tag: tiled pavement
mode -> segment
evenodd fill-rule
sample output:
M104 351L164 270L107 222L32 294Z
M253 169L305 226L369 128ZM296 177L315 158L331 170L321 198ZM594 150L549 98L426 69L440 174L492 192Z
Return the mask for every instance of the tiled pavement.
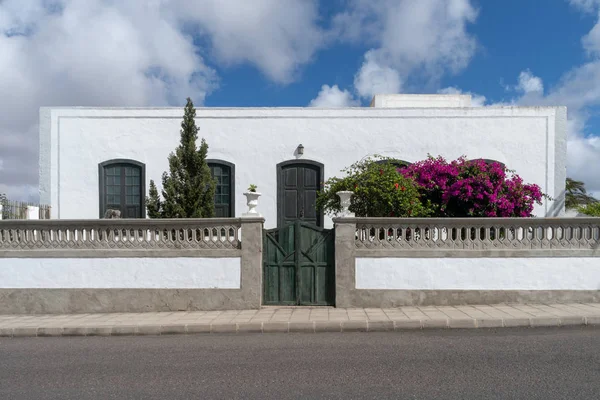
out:
M501 305L404 307L387 309L361 309L269 307L259 310L191 312L131 313L54 315L0 315L0 337L47 336L146 335L208 333L240 333L297 332L400 331L408 329L447 328L488 328L587 325L600 325L600 303L571 304L526 305Z

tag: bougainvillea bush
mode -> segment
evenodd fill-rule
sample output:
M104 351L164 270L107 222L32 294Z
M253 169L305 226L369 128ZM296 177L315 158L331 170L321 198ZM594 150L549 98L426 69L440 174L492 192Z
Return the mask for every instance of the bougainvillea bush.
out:
M425 217L431 215L431 208L427 206L427 202L420 199L419 189L413 179L405 177L398 172L396 165L390 162L377 163L381 160L369 158L356 163L344 170L346 176L342 178L330 178L325 184L324 190L320 193L317 199L317 207L334 216L341 211L340 198L335 194L340 191L351 191L355 193L349 210L359 217Z
M535 204L541 204L542 198L547 197L536 184L525 184L520 177L500 163L487 163L483 160L468 160L463 156L456 160L448 162L442 157L435 158L430 156L427 159L397 170L403 176L412 179L418 186L423 199L429 200L433 209L432 215L438 217L531 217L533 209Z
M391 160L366 159L353 165L345 170L346 178L330 178L325 184L324 190L317 199L317 206L330 214L337 214L340 210L340 201L336 193L340 191L350 191L354 193L350 210L360 217L531 217L535 204L540 204L545 196L538 185L524 183L520 177L500 163L487 163L483 160L467 160L465 156L449 162L440 156L436 158L429 156L427 159L404 167L399 167Z

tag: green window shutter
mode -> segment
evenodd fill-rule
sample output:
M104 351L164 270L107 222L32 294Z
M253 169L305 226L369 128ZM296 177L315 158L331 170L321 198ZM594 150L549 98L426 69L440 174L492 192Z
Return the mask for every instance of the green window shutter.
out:
M99 164L99 174L100 218L103 218L108 209L121 210L121 218L145 218L145 164L132 160L119 160L110 160Z
M212 176L216 180L215 195L215 216L219 218L228 218L236 216L234 207L235 203L235 199L234 195L235 189L235 169L233 164L225 161L217 160L210 160L208 163Z

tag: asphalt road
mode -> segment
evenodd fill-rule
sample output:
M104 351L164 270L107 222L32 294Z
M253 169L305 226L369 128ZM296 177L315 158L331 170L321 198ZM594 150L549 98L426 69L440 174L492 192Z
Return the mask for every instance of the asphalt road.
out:
M451 399L587 399L600 398L600 328L569 328L500 330L456 330L397 333L289 334L134 337L17 338L0 340L0 399L231 399L235 398L260 399L382 399L386 398Z

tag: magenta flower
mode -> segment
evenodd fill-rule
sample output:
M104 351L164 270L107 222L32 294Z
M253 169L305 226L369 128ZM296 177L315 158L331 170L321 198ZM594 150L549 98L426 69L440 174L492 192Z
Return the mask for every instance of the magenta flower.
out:
M422 197L424 201L430 200L436 210L435 216L448 217L530 217L535 204L541 204L541 200L545 196L537 184L524 184L522 179L517 175L510 172L501 164L493 162L489 164L482 160L467 161L464 156L456 160L448 162L442 157L435 158L431 157L398 170L403 176L412 178L421 187Z

